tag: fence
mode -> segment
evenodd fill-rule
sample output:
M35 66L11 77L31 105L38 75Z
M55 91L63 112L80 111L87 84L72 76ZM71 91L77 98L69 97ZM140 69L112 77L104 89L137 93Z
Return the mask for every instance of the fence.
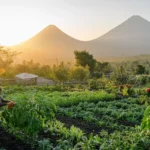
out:
M36 84L35 82L31 82L31 79L30 81L26 80L11 79L4 79L0 78L0 86L11 85L19 85L17 84L22 85L37 85L42 86L46 85L49 86L59 84L61 84L61 82L55 82L52 80L50 80L39 77L40 78L37 78ZM71 85L78 84L85 85L89 84L85 81L72 81L68 82L63 82L64 85Z
M53 81L51 80L46 79L42 78L36 79L38 80L32 79L28 80L14 79L4 79L0 78L0 86L11 85L38 85L42 86L47 85L53 85Z
M12 85L17 84L15 79L0 79L0 85L3 86L8 85Z

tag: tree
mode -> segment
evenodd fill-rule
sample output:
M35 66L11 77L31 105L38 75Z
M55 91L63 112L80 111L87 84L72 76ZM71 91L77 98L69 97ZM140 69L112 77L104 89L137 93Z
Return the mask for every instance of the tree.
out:
M41 67L38 73L37 74L41 76L46 78L50 78L50 80L53 76L53 73L51 67L48 65L45 65L41 66Z
M66 67L62 61L58 66L54 65L53 68L54 78L59 81L62 82L67 81L69 77L69 71L67 65Z
M137 74L144 74L145 72L146 71L144 66L142 65L137 65L135 72Z
M85 68L81 66L76 66L73 68L72 69L70 72L71 79L73 79L78 81L82 81L88 78L90 73L88 67L85 67Z
M112 72L112 68L109 62L97 62L96 65L96 70L95 68L96 72L100 72L101 74L105 73L103 74L107 74Z
M96 60L92 57L94 56L88 53L88 52L84 50L85 51L74 51L76 62L76 66L80 66L84 67L89 66L89 69L91 73L94 71L96 64Z
M10 65L14 62L15 58L19 53L15 51L11 51L11 50L3 46L0 46L0 76L5 77L5 78L9 76L9 77L13 75L13 72L11 68L10 70Z
M5 46L0 46L0 65L2 68L6 68L13 63L15 58L19 53L15 51L11 51L10 49L3 47Z
M125 70L123 66L120 66L119 68L114 71L113 77L116 82L116 83L123 84L127 83L129 78L129 76L127 72Z

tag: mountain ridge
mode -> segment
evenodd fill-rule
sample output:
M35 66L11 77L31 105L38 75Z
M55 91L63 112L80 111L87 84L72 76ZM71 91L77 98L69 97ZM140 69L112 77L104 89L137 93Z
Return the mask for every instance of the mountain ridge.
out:
M74 50L86 50L93 54L96 59L100 59L106 57L130 56L134 55L145 54L149 54L150 44L149 45L150 37L150 22L140 16L134 15L119 25L114 28L103 35L99 37L92 40L86 41L82 41L74 38L64 32L54 25L49 25L37 34L26 41L17 45L12 47L18 50L19 51L23 52L21 59L33 59L33 55L37 54L36 55L36 60L34 57L34 60L42 63L51 64L50 59L56 58L60 60L58 61L74 61L74 53L73 55Z

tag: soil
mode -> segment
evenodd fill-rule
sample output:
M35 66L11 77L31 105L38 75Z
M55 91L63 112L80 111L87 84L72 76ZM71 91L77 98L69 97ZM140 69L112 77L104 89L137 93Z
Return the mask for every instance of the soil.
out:
M4 148L6 150L33 150L31 147L31 145L29 145L18 139L14 136L5 131L1 126L0 128L0 148Z
M113 131L113 130L103 127L100 127L93 124L91 124L83 120L76 118L76 119L65 116L61 115L63 116L58 115L57 114L56 119L65 124L66 127L69 128L73 125L76 127L77 127L84 131L84 133L86 133L88 135L92 133L94 134L98 134L103 130L107 130L109 134L110 133L114 132Z
M138 124L134 123L124 120L118 120L118 123L125 126L126 126L134 127Z

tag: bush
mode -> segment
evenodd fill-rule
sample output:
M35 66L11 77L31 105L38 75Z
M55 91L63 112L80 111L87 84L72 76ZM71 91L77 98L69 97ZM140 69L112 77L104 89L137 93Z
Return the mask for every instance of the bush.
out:
M141 95L139 98L140 105L141 104L146 104L146 105L150 104L150 98L146 95Z
M142 76L139 76L136 80L137 83L141 85L144 85L148 83L149 81L149 77L144 75L140 75Z
M100 83L99 85L98 79L93 79L89 80L88 84L91 91L92 89L96 90L100 88Z
M128 85L128 83L122 91L123 95L126 96L135 96L135 90L130 86L132 85Z

